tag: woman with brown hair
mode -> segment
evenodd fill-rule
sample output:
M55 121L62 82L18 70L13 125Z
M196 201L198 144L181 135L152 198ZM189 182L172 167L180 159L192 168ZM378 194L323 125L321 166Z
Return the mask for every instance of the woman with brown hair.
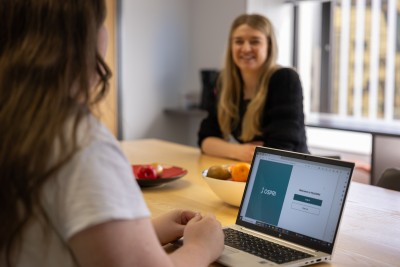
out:
M243 161L251 161L255 146L259 145L286 150L308 153L304 121L302 86L298 75L295 70L278 66L276 62L277 56L277 46L273 27L270 21L262 15L254 14L243 14L236 18L231 25L225 60L225 65L219 77L217 98L215 107L210 109L208 116L202 121L199 132L199 145L204 153L215 156L230 158Z
M211 215L203 216L192 211L174 210L152 220L139 188L135 181L130 164L120 149L118 143L112 135L92 114L93 106L103 98L107 91L110 72L103 59L107 42L106 33L103 23L106 13L104 0L6 0L1 2L0 9L1 24L0 31L0 252L0 266L83 266L206 266L221 254L223 247L223 234L219 222ZM172 241L184 235L184 245L171 254L166 254L161 245Z

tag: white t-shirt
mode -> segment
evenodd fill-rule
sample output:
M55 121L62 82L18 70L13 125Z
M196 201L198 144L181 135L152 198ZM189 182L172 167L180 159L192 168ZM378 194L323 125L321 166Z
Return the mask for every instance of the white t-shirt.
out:
M150 213L144 201L141 191L134 178L131 165L124 155L114 137L104 126L91 116L90 116L79 125L79 141L83 146L70 162L61 169L56 178L48 181L43 188L43 201L45 210L55 229L51 229L47 224L40 223L37 219L33 220L27 228L23 235L21 252L18 258L17 266L23 267L27 266L34 267L66 267L75 266L74 261L65 245L68 239L78 232L94 225L113 220L122 219L131 220L150 216Z

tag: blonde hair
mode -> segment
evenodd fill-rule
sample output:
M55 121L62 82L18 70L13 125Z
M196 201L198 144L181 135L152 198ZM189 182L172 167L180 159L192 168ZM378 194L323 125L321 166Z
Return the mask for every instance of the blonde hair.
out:
M245 24L265 34L267 41L268 56L261 68L261 72L257 86L255 96L249 104L243 120L241 136L240 137L244 142L252 140L255 136L261 134L261 128L260 123L264 106L267 98L269 80L272 75L278 68L276 64L277 50L276 38L273 29L272 23L264 16L256 14L243 14L236 18L231 25L225 59L225 66L220 75L219 82L221 85L222 83L218 108L218 119L221 131L227 140L232 130L239 122L239 108L241 93L241 88L243 84L241 73L239 69L233 61L232 52L232 36L234 31L240 26Z

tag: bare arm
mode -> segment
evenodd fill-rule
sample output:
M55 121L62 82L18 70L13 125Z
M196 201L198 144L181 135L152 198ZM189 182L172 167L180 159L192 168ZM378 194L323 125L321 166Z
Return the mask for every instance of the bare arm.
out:
M160 245L157 237L148 218L142 219L112 221L91 227L79 232L70 239L69 243L81 267L96 266L100 267L117 266L173 266L171 261Z
M214 137L208 137L204 139L201 145L201 148L204 153L213 156L233 159L246 162L251 162L252 158L253 158L254 152L256 146L261 144L251 144L253 143L239 144L231 143L220 138Z
M98 267L141 266L207 266L219 256L223 249L223 235L220 224L213 217L206 217L196 216L189 222L185 228L185 244L173 253L169 255L163 249L149 218L113 221L94 226L79 232L70 239L69 243L81 267L95 266Z

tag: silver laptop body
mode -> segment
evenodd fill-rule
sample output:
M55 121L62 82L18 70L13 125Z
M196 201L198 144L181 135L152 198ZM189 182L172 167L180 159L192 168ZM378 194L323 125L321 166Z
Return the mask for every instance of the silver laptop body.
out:
M224 228L225 232L228 228L287 247L308 255L306 258L286 260L278 260L274 257L256 256L266 253L264 247L259 252L253 251L252 244L230 245L225 240L225 248L223 253L217 261L228 266L302 266L324 261L331 260L343 210L354 167L354 163L328 158L262 147L257 147L254 155L244 193L235 224ZM237 247L246 247L247 252Z

